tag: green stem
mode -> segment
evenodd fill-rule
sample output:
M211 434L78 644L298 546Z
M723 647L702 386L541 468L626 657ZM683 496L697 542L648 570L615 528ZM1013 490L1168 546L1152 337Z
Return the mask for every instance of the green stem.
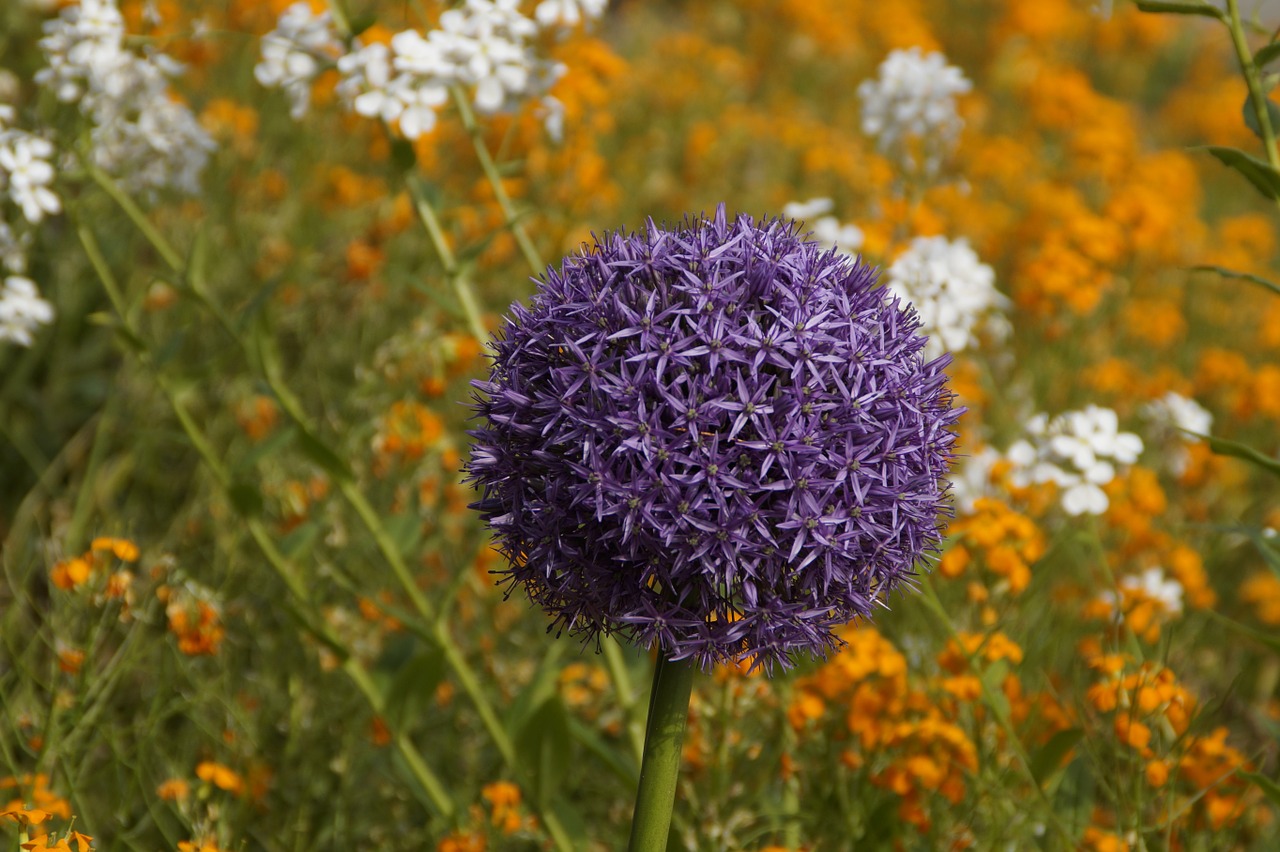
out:
M692 660L672 661L660 650L656 661L641 771L633 818L629 848L630 852L663 852L667 847L681 760L682 748L695 669Z
M607 670L623 713L625 728L635 756L638 761L643 759L644 745L642 728L636 717L636 699L622 650L617 640L612 637L607 637L601 642Z
M506 224L516 241L525 259L535 274L540 274L545 271L545 264L525 229L505 188L495 162L484 141L481 130L465 94L458 86L452 86L451 94L465 129L471 137L481 168L493 189L494 195L503 213Z
M1275 130L1272 125L1266 95L1262 89L1260 76L1247 42L1237 0L1227 0L1228 26L1238 63L1248 88L1250 101L1260 129L1269 163L1273 169L1280 170L1280 150L1277 146Z
M417 181L410 179L407 183L414 202L415 209L439 257L447 279L453 288L461 306L472 334L483 344L490 337L484 326L480 304L454 254L444 233L438 217L428 198Z

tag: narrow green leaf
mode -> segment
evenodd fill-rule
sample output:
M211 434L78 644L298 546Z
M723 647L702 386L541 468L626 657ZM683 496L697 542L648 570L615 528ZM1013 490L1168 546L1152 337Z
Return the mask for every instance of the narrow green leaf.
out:
M1280 42L1273 42L1259 49L1254 55L1253 60L1256 67L1261 70L1265 66L1277 58L1280 58Z
M297 433L294 426L289 425L276 430L265 439L254 444L244 455L237 458L232 465L233 470L242 471L252 470L259 462L275 454L289 445L296 437Z
M594 728L571 716L569 722L570 733L573 739L604 763L627 788L634 788L638 781L638 768L634 759L627 748L607 743Z
M1246 95L1242 108L1243 122L1258 139L1266 139L1264 135L1253 104L1251 96ZM1278 105L1268 97L1264 97L1264 100L1273 132L1280 130L1280 105Z
M1046 778L1058 769L1066 756L1083 737L1083 730L1079 728L1070 728L1056 733L1031 757L1030 770L1036 782L1043 785Z
M1213 610L1202 610L1207 614L1227 627L1266 646L1276 653L1280 653L1280 636L1275 636L1244 624L1222 615Z
M505 712L503 721L508 732L514 738L524 726L531 713L555 693L560 669L559 660L564 651L565 643L557 642L549 645L537 669L527 685L518 693Z
M338 479L349 480L353 478L351 470L341 458L330 448L309 432L299 426L297 434L297 440L299 448L310 460Z
M445 675L445 658L441 650L435 647L429 647L413 655L396 671L387 689L384 708L387 718L395 728L410 720L421 715L422 710L434 700L435 690Z
M1151 13L1164 13L1201 16L1210 17L1221 20L1224 14L1221 10L1202 2L1196 2L1196 0L1134 0L1140 11Z
M544 806L553 800L569 768L572 752L567 710L558 694L553 694L530 715L514 740L519 764L531 772L535 798Z
M412 512L405 512L400 514L388 516L383 519L384 526L401 555L413 554L422 538L423 528L422 519Z
M1250 273L1238 271L1214 265L1197 265L1188 268L1192 271L1212 272L1226 278L1234 278L1249 281L1275 294L1280 296L1280 284Z
M1256 772L1240 772L1239 774L1253 783L1260 789L1275 806L1280 807L1280 784Z
M1240 458L1280 478L1280 459L1265 454L1254 448L1240 442L1211 436L1201 436L1209 445L1212 451L1217 454Z
M1239 149L1223 146L1199 146L1191 150L1205 150L1224 164L1240 173L1262 194L1269 199L1274 200L1280 198L1280 174L1267 163Z
M240 515L249 518L260 516L264 508L264 502L260 491L255 485L245 482L235 482L228 489L228 496L233 506Z
M282 538L280 542L280 550L291 560L298 560L306 556L319 539L324 529L322 525L313 520L299 525Z

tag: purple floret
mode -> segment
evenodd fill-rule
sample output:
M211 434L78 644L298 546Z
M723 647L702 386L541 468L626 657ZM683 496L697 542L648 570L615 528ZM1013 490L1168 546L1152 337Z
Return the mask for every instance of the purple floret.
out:
M727 220L722 206L713 218L690 219L670 231L649 222L643 234L609 233L547 272L528 308L516 303L498 339L489 380L475 383L478 427L467 471L484 494L476 505L510 564L499 572L509 595L517 585L554 618L550 628L586 636L617 633L675 659L694 658L703 667L750 658L754 664L790 666L799 652L821 657L841 643L833 628L866 616L939 547L958 415L943 372L949 356L926 362L916 313L877 283L877 270L805 239L790 221Z

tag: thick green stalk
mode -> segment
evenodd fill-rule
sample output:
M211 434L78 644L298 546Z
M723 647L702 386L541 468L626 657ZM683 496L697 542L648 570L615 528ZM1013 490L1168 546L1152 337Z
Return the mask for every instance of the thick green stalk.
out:
M630 852L662 852L666 850L677 788L685 729L695 670L692 660L670 661L660 649L655 667L641 770L633 818L629 847Z

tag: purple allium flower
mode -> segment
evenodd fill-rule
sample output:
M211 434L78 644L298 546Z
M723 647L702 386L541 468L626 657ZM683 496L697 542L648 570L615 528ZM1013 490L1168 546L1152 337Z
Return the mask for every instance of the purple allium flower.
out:
M489 381L475 382L479 420L467 473L484 492L477 504L510 564L500 572L510 594L517 584L554 618L551 628L596 637L617 632L649 648L657 641L670 659L694 658L703 666L751 658L754 664L788 666L799 651L821 657L840 643L832 628L871 613L939 544L957 416L944 372L948 357L925 362L916 313L876 283L877 270L802 238L793 222L726 218L722 205L713 218L690 219L670 230L648 223L644 234L609 233L548 271L529 307L514 304L496 346Z

